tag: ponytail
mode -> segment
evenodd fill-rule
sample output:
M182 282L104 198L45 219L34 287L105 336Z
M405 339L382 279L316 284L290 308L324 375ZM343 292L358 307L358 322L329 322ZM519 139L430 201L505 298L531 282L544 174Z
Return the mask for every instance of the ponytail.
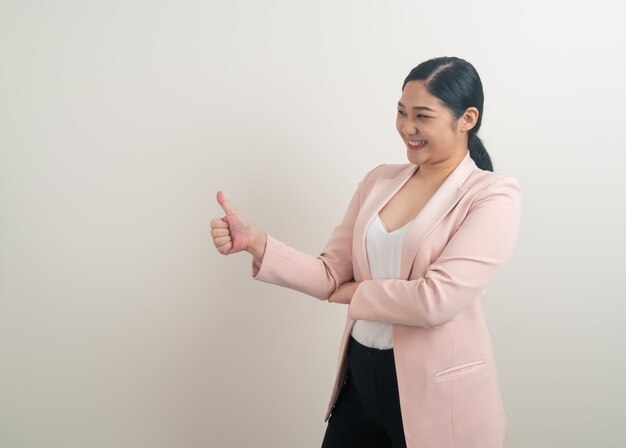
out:
M489 155L482 141L475 132L470 131L468 138L468 148L470 153L470 157L474 160L478 168L488 171L493 171L493 166Z

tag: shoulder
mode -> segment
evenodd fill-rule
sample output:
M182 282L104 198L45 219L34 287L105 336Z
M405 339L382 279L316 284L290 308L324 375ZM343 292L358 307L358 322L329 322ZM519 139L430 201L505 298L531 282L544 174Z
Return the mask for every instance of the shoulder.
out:
M519 181L513 176L502 173L483 170L476 168L470 174L464 183L464 187L470 189L496 188L503 185L517 185L519 188Z
M489 197L508 198L520 202L522 193L520 184L517 178L513 176L497 172L486 171L476 168L470 174L463 184L463 188L468 190L469 197L473 198L477 200Z

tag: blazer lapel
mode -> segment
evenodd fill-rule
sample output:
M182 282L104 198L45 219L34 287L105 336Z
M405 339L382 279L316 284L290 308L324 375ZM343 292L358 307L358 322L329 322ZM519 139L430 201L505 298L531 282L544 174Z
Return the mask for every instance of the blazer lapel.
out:
M438 223L458 202L468 190L461 186L476 166L468 151L464 158L450 174L419 213L415 219L409 226L404 237L401 256L400 274L399 278L408 279L416 255L424 239ZM366 249L365 238L368 227L385 204L392 198L417 170L419 166L409 163L400 173L392 177L381 178L376 181L362 206L361 213L362 219L356 227L354 236L359 239L355 249L361 253L356 253L354 259L358 269L364 274L364 278L372 278Z

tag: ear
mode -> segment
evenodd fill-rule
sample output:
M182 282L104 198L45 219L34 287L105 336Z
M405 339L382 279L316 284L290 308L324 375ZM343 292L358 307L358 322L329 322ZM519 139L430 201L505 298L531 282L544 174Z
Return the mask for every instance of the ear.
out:
M473 107L469 107L459 119L458 121L461 132L467 132L475 126L479 116L479 112L477 108Z

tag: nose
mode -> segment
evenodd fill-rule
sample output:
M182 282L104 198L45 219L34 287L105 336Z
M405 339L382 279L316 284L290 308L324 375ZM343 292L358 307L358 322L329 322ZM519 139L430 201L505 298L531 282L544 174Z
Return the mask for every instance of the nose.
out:
M404 136L409 136L418 134L418 130L415 124L415 123L410 120L405 120L403 124L401 129Z

